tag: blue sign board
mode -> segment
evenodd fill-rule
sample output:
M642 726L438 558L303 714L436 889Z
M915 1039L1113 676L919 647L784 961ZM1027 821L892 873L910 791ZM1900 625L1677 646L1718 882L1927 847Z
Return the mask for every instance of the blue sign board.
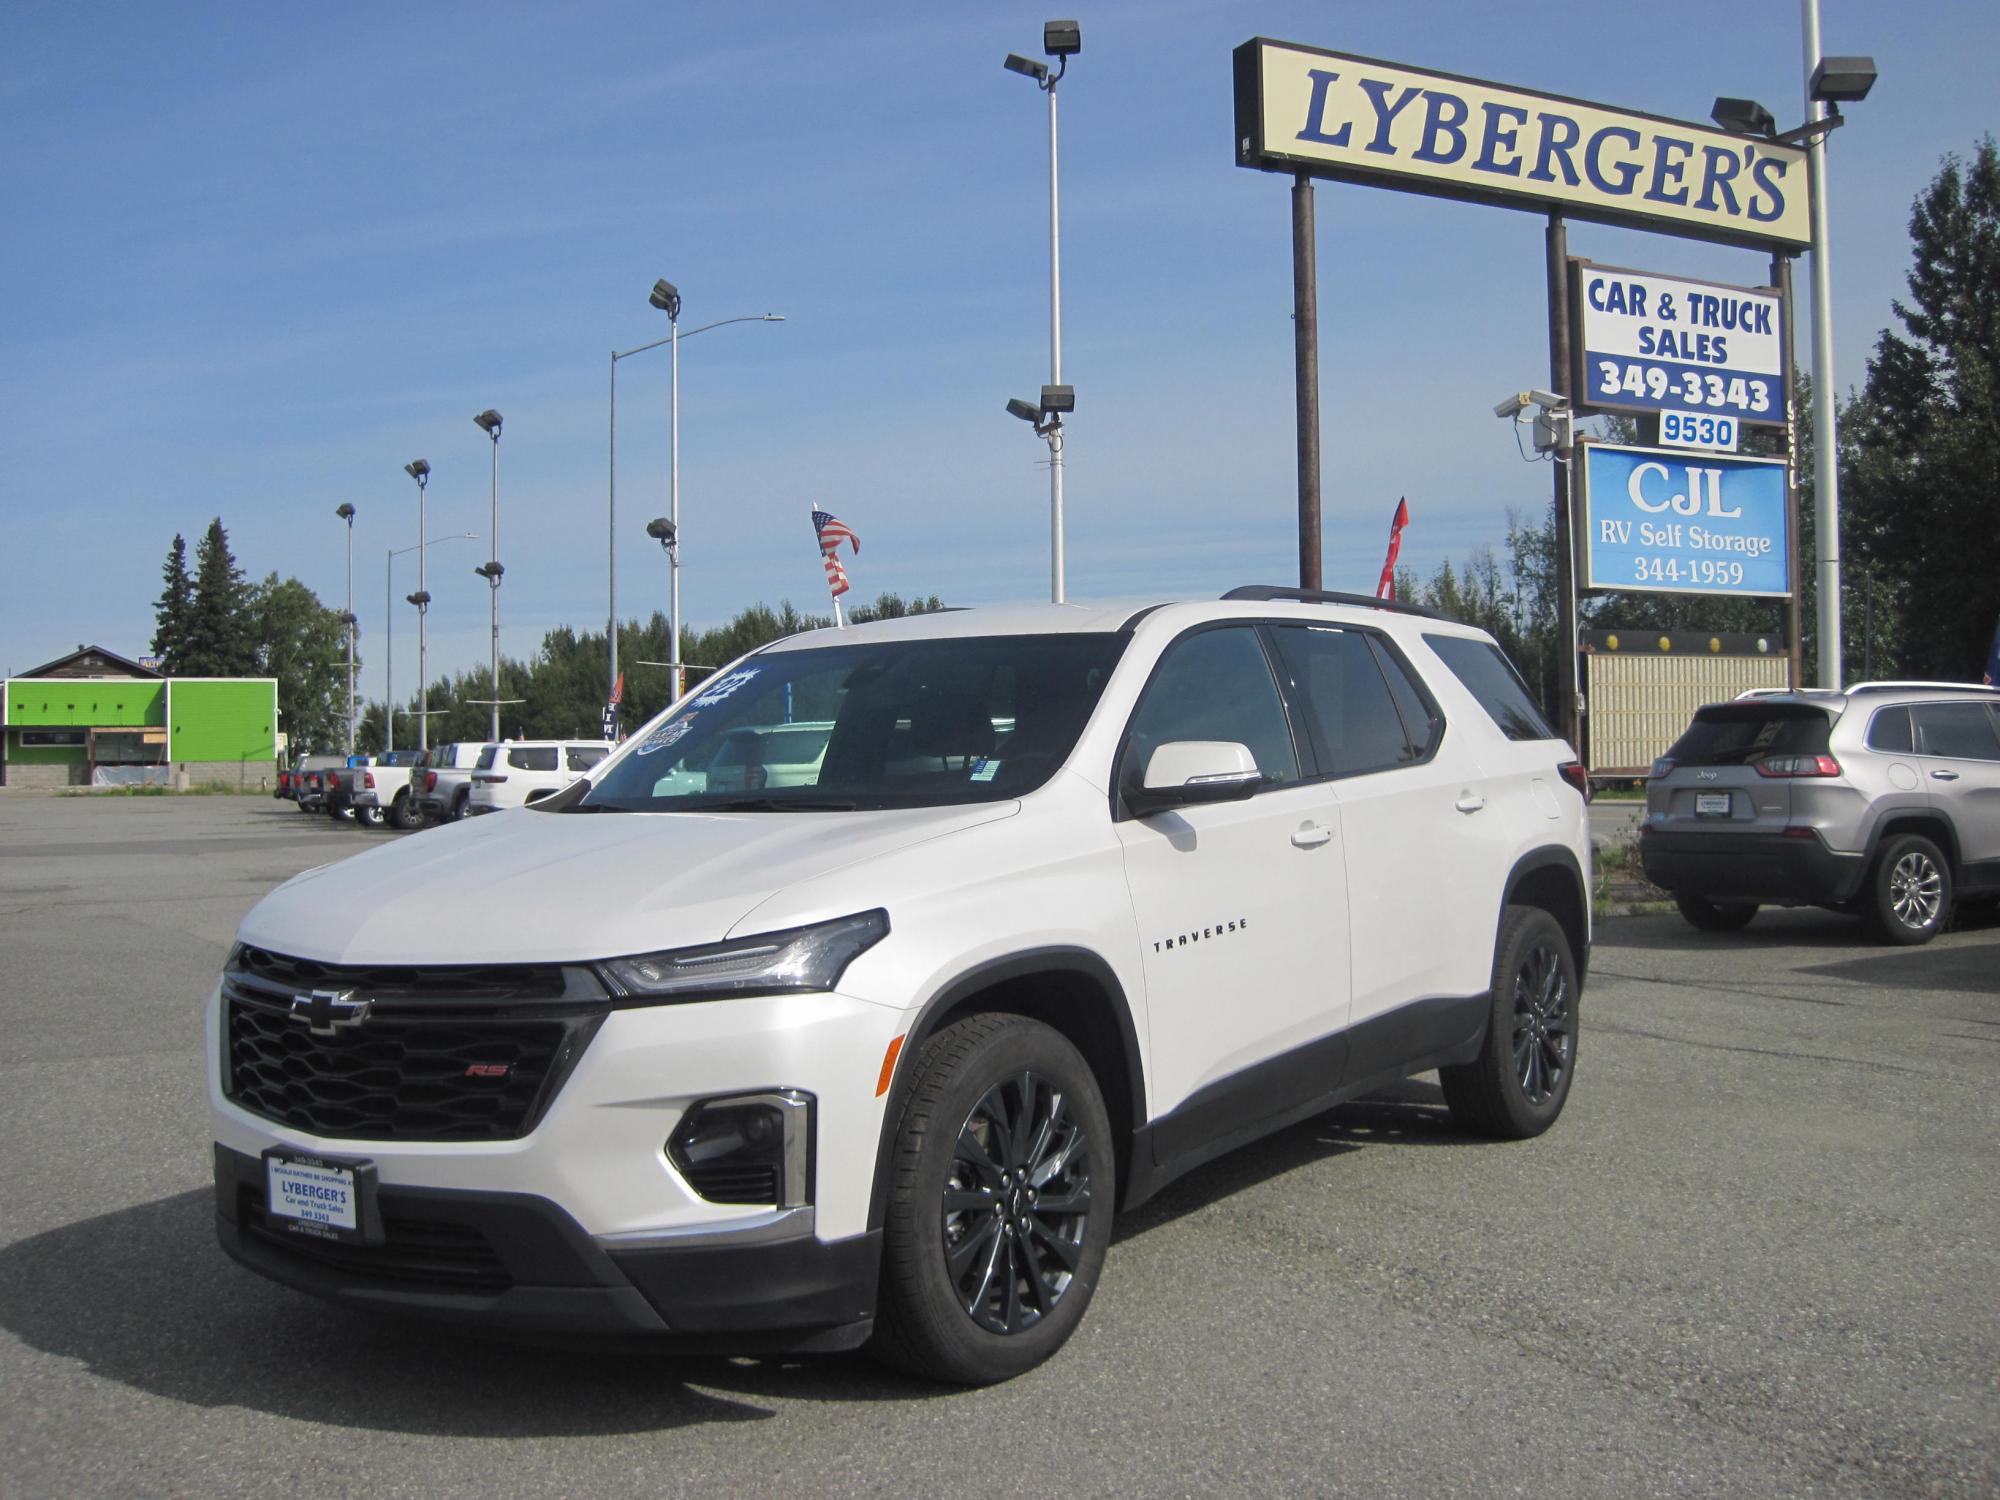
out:
M1589 443L1582 445L1584 550L1581 585L1584 589L1790 597L1789 541L1787 523L1787 465L1782 459L1763 459Z
M1620 270L1577 260L1572 265L1577 294L1582 399L1585 406L1682 413L1775 425L1785 424L1782 304L1777 292ZM1724 448L1734 445L1712 440L1689 445Z

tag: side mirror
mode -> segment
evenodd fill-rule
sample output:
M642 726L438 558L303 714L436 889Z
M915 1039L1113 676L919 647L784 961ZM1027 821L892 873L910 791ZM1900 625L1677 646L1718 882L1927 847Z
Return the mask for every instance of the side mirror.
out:
M1147 764L1140 787L1127 789L1123 800L1133 815L1142 818L1177 807L1242 800L1252 795L1264 780L1248 747L1236 742L1178 741L1156 746Z

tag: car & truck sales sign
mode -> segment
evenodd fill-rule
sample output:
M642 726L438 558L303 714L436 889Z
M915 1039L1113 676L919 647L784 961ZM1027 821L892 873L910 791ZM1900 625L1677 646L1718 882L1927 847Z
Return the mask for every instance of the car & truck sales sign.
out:
M1573 261L1582 365L1576 385L1587 407L1638 409L1734 419L1739 422L1781 425L1786 421L1783 383L1781 298L1777 293L1620 270Z
M1804 150L1690 123L1258 37L1234 49L1237 162L1242 166L1351 181L1571 216L1757 248L1810 248Z
M1584 589L1790 597L1790 574L1787 526L1787 464L1782 460L1583 443Z

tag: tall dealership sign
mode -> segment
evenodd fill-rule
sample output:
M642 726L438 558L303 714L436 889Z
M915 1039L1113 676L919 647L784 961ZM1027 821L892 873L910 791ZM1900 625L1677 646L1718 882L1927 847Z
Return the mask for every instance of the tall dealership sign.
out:
M1255 37L1233 50L1236 164L1293 177L1294 319L1298 389L1301 585L1319 586L1318 372L1312 183L1323 178L1545 214L1550 386L1572 416L1599 409L1627 409L1657 417L1662 445L1712 452L1736 447L1740 424L1789 424L1789 257L1812 246L1807 153L1796 145L1605 105L1298 44ZM1721 548L1711 557L1692 538L1736 517L1655 519L1658 454L1636 456L1622 492L1633 510L1605 535L1649 538L1643 563L1650 585L1677 591L1676 568L1697 590L1794 595L1793 652L1797 653L1796 603L1788 559ZM1565 222L1572 218L1768 251L1774 289L1706 285L1570 261ZM1578 531L1568 442L1554 453L1561 634L1576 641ZM1773 481L1770 470L1702 456L1695 504L1727 510L1752 490L1761 516ZM1574 744L1582 739L1576 652L1565 651L1561 719ZM1607 553L1586 587L1634 587L1642 558ZM1774 532L1766 516L1757 533L1783 550L1795 533L1788 468L1780 463L1776 480L1786 511Z

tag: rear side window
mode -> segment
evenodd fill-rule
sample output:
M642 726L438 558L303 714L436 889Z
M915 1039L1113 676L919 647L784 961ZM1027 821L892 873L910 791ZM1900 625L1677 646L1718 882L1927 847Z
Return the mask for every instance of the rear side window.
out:
M1812 706L1751 701L1709 706L1699 710L1693 722L1666 754L1678 765L1706 766L1747 765L1771 755L1817 755L1827 753L1831 721L1826 713Z
M574 771L586 771L604 760L609 751L599 747L568 747L566 754L567 769Z
M483 770L491 768L495 762L498 751L498 746L489 745L482 748L476 762L475 769Z
M1477 639L1426 633L1425 642L1475 698L1494 723L1510 739L1516 741L1558 739L1514 667L1493 643Z
M2000 761L2000 740L1996 740L1990 714L1982 703L1915 704L1911 711L1923 755L1982 761Z
M511 748L508 752L508 764L514 768L533 771L555 771L558 767L558 752L555 746L527 746Z
M1870 722L1865 744L1872 750L1887 753L1912 753L1914 749L1910 712L1907 707L1899 706L1879 711Z
M1365 633L1325 627L1285 627L1273 629L1285 671L1303 698L1322 774L1349 775L1391 768L1417 760L1422 753L1407 731L1378 657ZM1424 733L1425 718L1418 718L1419 734Z

